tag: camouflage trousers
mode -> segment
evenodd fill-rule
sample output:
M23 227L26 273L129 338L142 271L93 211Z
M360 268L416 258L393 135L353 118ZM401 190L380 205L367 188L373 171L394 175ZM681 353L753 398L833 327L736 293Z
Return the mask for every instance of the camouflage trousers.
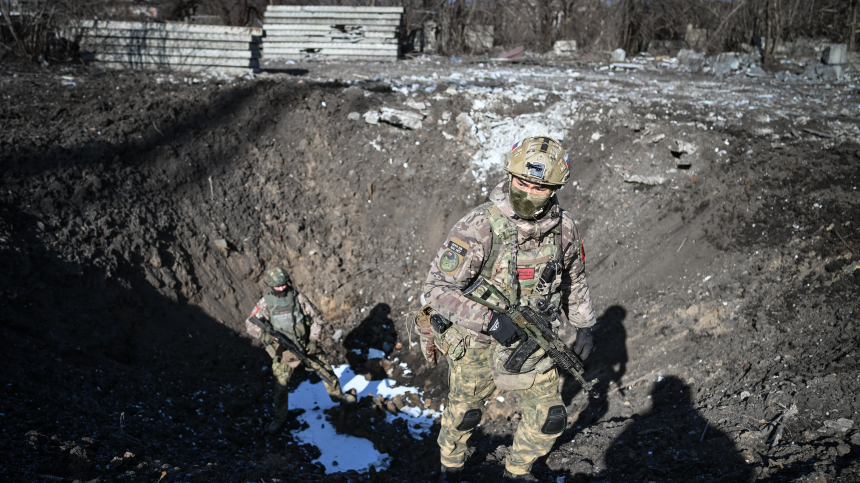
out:
M274 419L278 421L285 421L288 416L288 397L289 395L287 387L289 380L295 369L290 366L288 362L281 362L281 357L273 358L272 371L276 379L274 390ZM324 353L316 353L307 356L313 369L320 372L333 381L333 385L323 380L326 390L330 397L336 402L340 401L344 394L339 383L339 381L330 364L326 359Z
M449 389L448 404L443 413L438 441L440 448L442 464L449 467L463 467L465 460L466 444L481 416L481 410L496 388L490 368L495 344L487 348L467 348L463 357L455 362L448 358L449 372ZM529 473L534 462L549 452L561 431L549 435L543 432L551 408L563 405L559 390L558 370L554 368L544 374L538 374L531 388L512 391L519 399L522 411L522 417L517 428L511 449L505 461L505 468L513 474L520 475Z

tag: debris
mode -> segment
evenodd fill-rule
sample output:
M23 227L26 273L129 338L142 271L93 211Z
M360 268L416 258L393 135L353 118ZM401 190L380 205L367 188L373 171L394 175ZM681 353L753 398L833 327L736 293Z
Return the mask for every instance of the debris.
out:
M336 330L331 339L333 342L337 342L342 338L343 334L343 330L339 329L337 330Z
M360 119L361 117L361 115L357 112L350 112L347 117L348 117L349 120L355 121Z
M516 60L524 58L524 46L519 46L507 51L500 54L492 60Z
M705 61L705 56L693 50L687 49L683 49L678 52L677 57L679 64L679 69L686 72L695 73L701 72Z
M366 123L375 125L379 123L379 113L376 111L368 111L363 116L366 122Z
M833 231L840 239L846 247L851 253L855 253L853 249L849 246L843 237L834 229ZM827 230L830 231L830 229Z
M809 128L804 128L803 131L823 138L831 138L834 136L831 134L827 133Z
M712 68L715 75L719 77L723 77L740 68L740 62L738 53L732 52L724 52L717 55L714 59Z
M709 426L709 420L706 420L706 425L702 433L700 438L700 442L702 442Z
M784 70L785 71L780 71L775 74L776 79L782 82L791 82L799 80L799 76L796 75L790 71Z
M822 54L821 63L828 65L841 65L846 63L847 45L845 44L829 44L825 46Z
M829 82L835 82L841 79L844 73L843 66L841 65L820 65L815 68L815 73L820 77L822 81Z
M683 156L686 155L691 155L697 151L698 147L692 143L680 140L675 140L675 148L670 148L671 154L677 158L676 164L678 168L687 168L691 166L691 160L689 156Z
M558 55L568 55L573 52L577 51L577 42L574 40L559 40L554 43L553 48L554 53Z
M628 175L624 177L624 182L631 183L641 184L654 186L659 185L665 182L667 180L663 177L659 176Z
M846 418L840 418L836 420L828 420L824 421L824 427L830 429L834 429L841 432L846 432L852 428L854 424L854 421Z
M380 110L379 119L393 125L409 129L420 129L425 115L409 111L398 110L384 107Z
M226 251L227 250L229 249L227 241L224 239L217 239L212 242L218 247Z
M684 239L677 250L676 249L676 253L679 253L682 248L687 240L687 237L684 238Z
M790 417L797 413L798 411L796 404L792 404L784 413L768 424L764 431L768 431L772 427L776 427L775 435L770 446L771 449L777 447L782 434L784 425Z
M746 391L742 391L739 396L741 400L745 400L749 398L751 395L751 393L750 392L745 390Z
M618 63L626 61L626 53L624 49L619 48L614 50L611 54L610 59L612 63Z
M751 65L746 71L746 75L750 77L767 77L768 73L760 67L755 65Z
M666 137L666 135L662 133L658 133L651 137L649 140L650 143L657 143L662 140Z
M611 63L610 68L614 70L619 69L642 70L644 69L644 66L639 64L625 63Z
M421 111L427 109L426 103L412 99L408 99L404 104L408 107Z

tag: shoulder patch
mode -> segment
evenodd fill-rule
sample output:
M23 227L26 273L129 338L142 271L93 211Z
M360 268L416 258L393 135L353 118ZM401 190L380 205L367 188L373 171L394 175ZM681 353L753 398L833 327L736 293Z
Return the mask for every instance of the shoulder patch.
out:
M440 257L438 266L440 270L448 275L453 276L456 271L460 266L469 249L469 244L455 237L450 241L448 243L445 250Z
M251 314L251 317L255 316L258 313L259 309L256 305L255 306Z

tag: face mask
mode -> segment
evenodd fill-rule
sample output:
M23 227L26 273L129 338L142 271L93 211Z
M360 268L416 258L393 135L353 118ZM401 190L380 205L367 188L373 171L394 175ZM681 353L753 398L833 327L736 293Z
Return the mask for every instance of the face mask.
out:
M526 192L510 184L509 191L512 205L515 213L520 217L526 219L536 219L545 214L547 205L553 194L553 191L547 194L539 195Z
M288 286L285 290L281 291L276 290L272 289L272 294L276 297L282 298L283 297L289 292L290 288Z

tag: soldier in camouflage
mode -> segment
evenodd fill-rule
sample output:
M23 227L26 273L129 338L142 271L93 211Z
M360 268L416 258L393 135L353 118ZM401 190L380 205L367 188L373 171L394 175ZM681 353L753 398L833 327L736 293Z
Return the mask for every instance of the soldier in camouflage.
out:
M337 378L331 366L318 346L324 323L320 312L307 297L292 286L290 278L281 268L272 268L265 274L264 284L271 289L255 306L250 317L256 317L287 336L299 347L304 349L312 367L307 369L324 374L333 384L323 380L327 392L333 401L338 402L354 403L357 399L351 394L344 394ZM274 394L274 419L267 428L268 433L274 434L280 431L287 419L289 410L287 385L294 370L301 362L298 357L283 348L270 335L246 319L246 330L253 337L260 340L273 360L272 371L276 379Z
M430 309L453 323L443 334L435 333L428 346L446 355L449 367L449 398L442 419L438 441L441 451L441 481L461 481L455 476L464 465L468 439L481 419L483 406L497 388L515 392L522 409L522 417L505 463L505 479L512 481L537 481L531 474L531 467L538 458L547 454L566 425L567 415L559 391L559 375L550 358L541 349L528 359L519 373L509 373L502 367L524 333L505 313L496 313L464 296L461 292L481 276L499 289L513 304L530 305L538 297L548 297L577 330L574 352L584 359L593 347L590 329L595 319L584 269L585 254L583 244L571 215L560 207L555 193L570 177L568 158L558 141L547 137L530 137L516 144L506 158L504 167L509 176L490 193L490 201L472 210L454 226L437 255L424 286L424 295ZM537 285L550 260L561 261L562 267L549 284Z

